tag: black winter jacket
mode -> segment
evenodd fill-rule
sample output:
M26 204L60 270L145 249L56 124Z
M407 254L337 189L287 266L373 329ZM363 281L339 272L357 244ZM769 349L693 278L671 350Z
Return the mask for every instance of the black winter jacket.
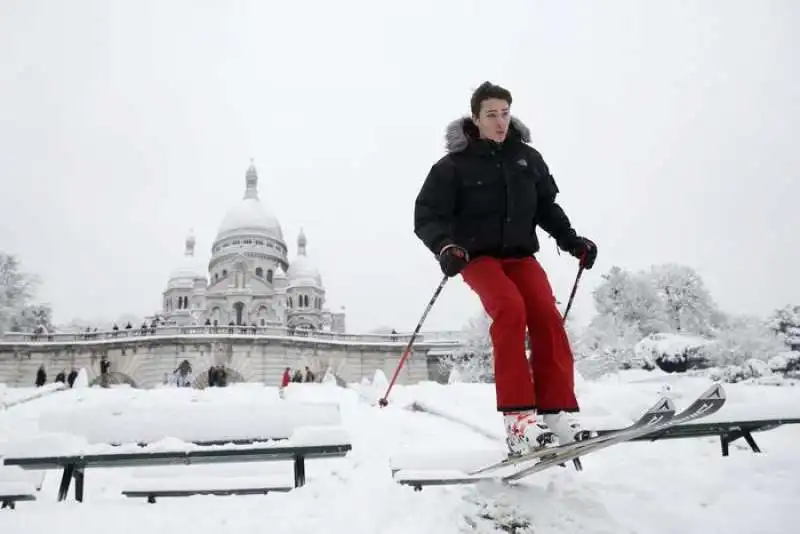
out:
M464 247L472 258L484 255L502 258L526 257L535 254L540 248L535 228L537 224L553 237L561 250L568 250L576 244L577 236L563 210L554 200L559 190L540 153L527 144L530 140L529 130L521 121L512 117L506 141L500 144L478 138L477 128L468 116L452 122L447 128L446 141L448 153L433 165L416 199L414 218L415 233L432 252L437 255L443 246L453 243Z

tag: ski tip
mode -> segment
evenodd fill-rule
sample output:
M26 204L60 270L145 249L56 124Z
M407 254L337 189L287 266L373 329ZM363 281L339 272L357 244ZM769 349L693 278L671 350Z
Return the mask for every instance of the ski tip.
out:
M709 388L700 398L707 399L726 399L726 391L721 383L716 383Z
M647 413L655 413L672 412L676 411L676 406L673 400L667 397L661 397L658 402L649 409Z

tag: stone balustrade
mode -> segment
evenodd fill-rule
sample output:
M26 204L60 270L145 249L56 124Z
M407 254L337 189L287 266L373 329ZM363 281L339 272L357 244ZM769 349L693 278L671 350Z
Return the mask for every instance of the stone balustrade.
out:
M410 333L392 333L369 334L341 333L288 328L283 326L204 326L174 326L140 327L110 331L35 334L24 332L7 332L0 339L0 344L56 343L61 344L76 342L85 342L159 336L174 338L178 337L217 336L227 337L234 336L256 336L296 338L324 341L336 341L356 343L408 343L411 337ZM431 331L417 334L416 342L428 344L442 343L446 345L458 344L465 339L465 331Z

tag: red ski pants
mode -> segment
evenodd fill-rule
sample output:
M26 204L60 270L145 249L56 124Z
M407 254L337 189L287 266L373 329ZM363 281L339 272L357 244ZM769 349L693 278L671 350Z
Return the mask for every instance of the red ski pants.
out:
M495 380L498 411L507 412L537 409L539 413L566 411L578 411L578 405L574 392L574 368L572 352L550 283L544 270L535 258L503 259L479 257L469 263L462 273L463 280L476 292L492 322L490 333L493 347ZM526 359L525 345L526 327L530 341L531 355L530 362Z

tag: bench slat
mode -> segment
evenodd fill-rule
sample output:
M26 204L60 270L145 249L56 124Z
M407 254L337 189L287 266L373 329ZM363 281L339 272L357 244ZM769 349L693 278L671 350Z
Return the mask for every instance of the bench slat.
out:
M294 447L281 446L221 449L199 449L126 453L115 453L37 457L4 458L5 464L30 469L49 469L63 467L70 464L80 467L104 468L117 467L171 465L179 464L290 460L299 455L309 459L344 457L353 447L349 444Z

